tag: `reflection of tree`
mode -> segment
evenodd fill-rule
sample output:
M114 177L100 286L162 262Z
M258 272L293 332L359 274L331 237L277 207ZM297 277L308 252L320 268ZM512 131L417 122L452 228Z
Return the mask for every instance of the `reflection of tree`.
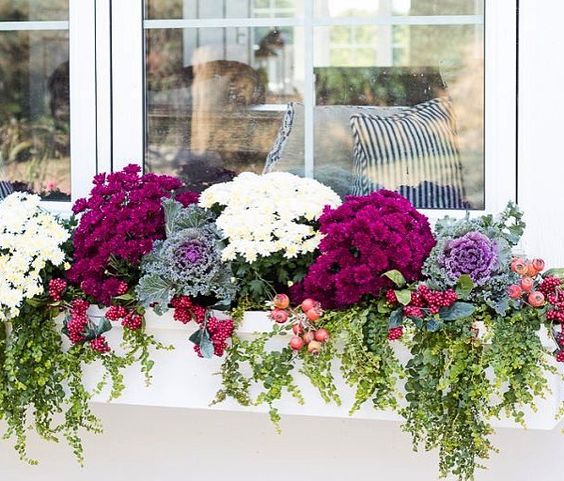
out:
M444 85L438 68L420 67L416 68L402 67L328 67L315 69L316 79L316 105L341 105L406 106L413 105L444 95Z
M66 32L42 32L9 31L0 33L0 163L5 166L5 173L11 180L22 180L38 189L45 188L48 184L68 190L69 168L69 130L68 65L63 62L68 58L68 37ZM48 7L30 7L29 2L17 2L17 7L0 4L0 21L56 19L66 18L67 1L48 1Z

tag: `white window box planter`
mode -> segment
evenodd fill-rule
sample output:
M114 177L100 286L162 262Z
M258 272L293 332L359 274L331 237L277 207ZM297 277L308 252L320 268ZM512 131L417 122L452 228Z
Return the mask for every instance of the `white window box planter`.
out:
M147 329L158 341L175 346L174 351L157 351L152 354L155 362L152 385L146 387L144 377L136 365L128 368L125 373L125 391L119 399L112 401L117 404L228 411L267 412L266 407L243 407L230 398L219 405L209 406L221 384L219 373L223 358L204 359L197 357L188 338L195 328L194 324L183 325L173 319L171 311L162 317L152 313L147 314ZM284 397L278 405L281 415L292 415L349 418L348 412L354 401L354 391L345 384L337 371L336 380L343 405L326 404L306 377L298 374L295 378L306 400L305 405L300 405L292 398ZM549 382L552 392L547 398L537 400L537 413L527 409L526 421L528 429L551 430L557 425L556 415L562 399L562 381L558 375L550 375ZM265 312L247 312L238 332L241 337L252 337L255 333L269 331L272 323ZM367 402L353 417L358 419L396 421L401 421L401 417L393 411L377 411ZM113 329L105 334L111 346L119 351L122 329L119 323L114 323ZM100 378L99 366L91 365L86 368L86 384L93 387ZM494 421L496 427L520 427L516 423L508 419ZM396 343L398 358L405 360L408 356L407 349L400 343ZM107 391L94 397L94 402L106 403L108 398ZM272 340L283 346L288 342L288 337L281 336ZM547 337L543 341L550 342Z

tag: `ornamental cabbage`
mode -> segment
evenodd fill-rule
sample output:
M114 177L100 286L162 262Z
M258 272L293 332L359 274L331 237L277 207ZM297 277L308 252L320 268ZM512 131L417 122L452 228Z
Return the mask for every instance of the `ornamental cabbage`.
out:
M146 307L153 306L157 312L165 312L174 296L188 296L200 305L208 306L218 303L229 304L235 295L235 288L229 263L224 263L221 258L222 246L221 237L209 213L194 204L184 209L180 203L167 198L163 203L166 222L166 238L155 242L152 251L142 259L141 267L142 275L137 290L139 301Z

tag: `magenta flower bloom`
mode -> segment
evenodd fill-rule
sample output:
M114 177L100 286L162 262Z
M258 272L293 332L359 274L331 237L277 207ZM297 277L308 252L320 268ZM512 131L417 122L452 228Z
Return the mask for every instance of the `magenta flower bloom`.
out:
M438 260L439 265L444 268L448 276L451 280L456 282L461 275L465 274L470 276L476 285L482 285L490 279L492 275L499 267L499 251L497 243L478 231L472 231L461 237L451 240L447 243L443 252L439 255Z
M397 193L383 190L365 196L349 196L341 206L335 209L327 208L320 219L320 230L325 236L320 245L321 254L310 267L304 281L292 288L293 301L309 296L322 303L324 308L344 308L359 302L366 296L378 296L381 290L390 286L390 281L381 274L397 268L409 282L420 280L422 265L435 244L428 219L417 211L409 201Z
M119 294L125 282L135 275L142 256L150 252L155 240L165 238L163 203L162 198L171 198L183 185L179 179L169 176L152 174L140 175L140 166L130 165L121 171L110 174L98 174L94 179L94 186L88 199L78 199L73 207L73 212L82 216L73 238L74 250L74 262L67 275L69 280L101 304L109 305L111 298ZM179 198L185 205L197 201L197 193L179 193Z

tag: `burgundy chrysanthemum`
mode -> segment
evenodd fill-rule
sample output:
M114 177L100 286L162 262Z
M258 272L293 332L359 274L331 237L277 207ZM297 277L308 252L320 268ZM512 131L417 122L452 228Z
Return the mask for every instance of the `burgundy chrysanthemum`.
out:
M435 244L428 219L417 211L409 201L397 193L383 190L365 196L348 196L344 204L336 209L326 209L320 220L320 230L325 236L320 245L321 254L310 268L303 282L293 287L292 294L294 301L308 296L320 301L325 308L344 308L358 302L365 296L378 296L382 289L390 286L390 281L381 274L394 269L399 270L409 282L420 280L422 265Z
M74 251L74 263L68 273L68 279L97 301L108 306L112 297L118 295L123 287L122 272L118 272L112 263L123 262L129 267L137 267L142 257L150 251L155 240L164 238L164 215L161 199L172 197L183 185L179 179L170 176L151 174L140 175L140 166L129 165L121 171L110 174L100 174L94 177L94 186L88 199L78 199L73 207L73 213L83 215L73 237ZM185 192L178 194L177 199L186 205L197 201L197 194Z

